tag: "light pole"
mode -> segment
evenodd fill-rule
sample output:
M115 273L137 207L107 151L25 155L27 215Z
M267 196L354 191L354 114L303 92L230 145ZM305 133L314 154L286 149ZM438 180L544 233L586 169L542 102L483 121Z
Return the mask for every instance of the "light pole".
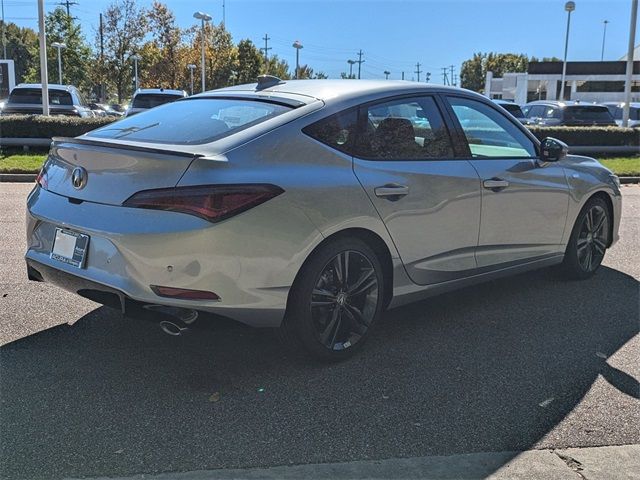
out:
M635 38L638 8L638 0L632 0L631 19L627 57L624 96L624 100L622 124L623 127L628 127L631 97L631 90L633 67Z
M41 74L42 95L43 115L48 116L50 112L49 109L48 84L47 58L46 51L46 41L44 0L38 0L38 13L39 35L40 70Z
M605 44L606 35L607 25L609 22L608 20L604 20L603 23L604 27L603 32L602 49L601 54L601 60L602 62L604 58Z
M303 47L303 46L297 39L293 44L292 46L296 49L296 68L295 79L299 79L299 52Z
M211 16L203 12L198 11L193 14L193 17L201 20L201 36L202 34L201 43L201 78L202 92L205 92L205 22L212 20Z
M195 64L189 64L187 66L190 71L190 81L191 91L191 95L193 95L194 91L194 78L193 73L194 75L194 69L197 68Z
M387 81L391 72L386 70L383 72L385 76L385 78Z
M575 2L571 1L565 2L565 10L568 14L567 19L567 23L565 43L564 56L561 83L560 100L563 101L564 99L565 82L567 61L568 44L569 38L570 24L571 12L575 10Z
M58 62L59 84L63 84L62 75L62 69L61 54L61 50L67 47L65 43L58 42L54 42L50 45L58 49Z
M135 87L135 91L137 91L139 87L138 70L138 61L142 59L139 55L135 54L130 56L130 57L134 62L134 75Z
M353 65L357 62L354 60L349 59L347 62L348 62L349 66L349 79L352 79L353 77Z

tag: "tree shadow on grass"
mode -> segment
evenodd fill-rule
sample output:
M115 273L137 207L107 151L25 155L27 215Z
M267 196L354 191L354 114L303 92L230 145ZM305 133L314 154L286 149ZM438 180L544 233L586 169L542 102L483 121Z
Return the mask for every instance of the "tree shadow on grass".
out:
M625 394L637 397L638 380L608 365L605 360L638 333L638 281L618 271L603 267L593 279L583 282L563 282L549 269L487 283L386 312L363 352L351 360L336 365L318 365L289 358L270 333L227 322L216 323L212 329L174 339L148 324L130 320L103 306L72 325L57 327L2 347L1 358L2 477L14 478L113 475L344 461L495 451L516 451L529 449L573 410L600 374ZM495 465L489 464L467 476L483 476L506 463L508 456Z

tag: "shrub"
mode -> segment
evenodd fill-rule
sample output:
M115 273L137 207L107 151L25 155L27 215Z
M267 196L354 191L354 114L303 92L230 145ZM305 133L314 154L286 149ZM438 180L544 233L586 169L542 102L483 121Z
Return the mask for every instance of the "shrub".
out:
M41 138L64 137L75 137L112 122L117 118L111 117L102 117L84 118L58 115L54 116L32 115L0 115L0 137L7 138Z
M637 129L616 127L571 127L561 126L557 127L537 126L526 126L540 140L546 137L554 137L564 142L570 146L640 146L640 133Z

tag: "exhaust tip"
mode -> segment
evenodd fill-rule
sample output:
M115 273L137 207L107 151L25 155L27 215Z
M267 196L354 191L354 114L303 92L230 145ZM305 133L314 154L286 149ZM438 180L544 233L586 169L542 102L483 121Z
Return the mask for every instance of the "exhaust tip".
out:
M174 336L180 336L183 330L186 330L186 328L182 328L177 324L170 321L160 321L159 325L163 332L169 335Z

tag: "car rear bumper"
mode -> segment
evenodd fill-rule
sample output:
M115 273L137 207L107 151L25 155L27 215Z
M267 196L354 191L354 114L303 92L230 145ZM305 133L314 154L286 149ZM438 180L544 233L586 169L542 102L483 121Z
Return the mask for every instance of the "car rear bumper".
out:
M175 307L219 314L255 327L278 327L284 317L289 289L297 270L294 263L290 265L284 262L279 276L266 266L278 264L277 252L260 249L258 232L247 231L248 225L257 223L251 212L246 212L243 222L213 225L199 218L179 213L127 208L84 202L75 205L67 198L36 187L29 197L27 215L27 250L25 257L31 277L48 282L101 303L123 309L126 302ZM63 227L90 236L84 269L57 261L50 256L57 227ZM188 300L160 297L151 289L151 285L215 292L221 300Z

